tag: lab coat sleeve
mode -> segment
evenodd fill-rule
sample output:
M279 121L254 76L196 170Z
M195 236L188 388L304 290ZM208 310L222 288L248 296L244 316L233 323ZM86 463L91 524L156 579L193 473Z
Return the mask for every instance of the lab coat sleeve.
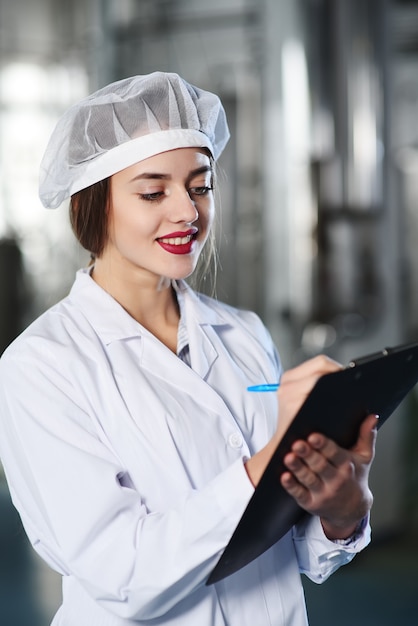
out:
M325 581L340 567L350 562L354 556L369 544L371 535L369 519L365 520L364 528L354 540L346 544L329 540L324 533L319 516L307 516L293 528L292 533L300 571L314 582L319 584Z
M24 347L0 359L0 452L12 496L34 548L54 568L63 574L75 576L92 597L106 609L124 618L149 620L164 614L205 582L233 532L253 492L241 458L235 462L202 489L189 491L170 511L150 514L141 500L141 495L124 480L124 469L116 456L98 434L87 415L74 399L73 391L57 363L38 362L25 354Z

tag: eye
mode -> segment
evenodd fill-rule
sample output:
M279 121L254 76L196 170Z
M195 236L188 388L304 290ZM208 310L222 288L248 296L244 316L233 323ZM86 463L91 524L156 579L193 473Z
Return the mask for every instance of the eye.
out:
M189 193L192 195L197 196L204 196L211 192L213 187L209 186L199 186L197 187L193 187L189 189Z
M140 199L145 201L152 202L156 202L162 200L162 199L165 195L164 191L156 191L158 192L143 193L139 193L138 195Z

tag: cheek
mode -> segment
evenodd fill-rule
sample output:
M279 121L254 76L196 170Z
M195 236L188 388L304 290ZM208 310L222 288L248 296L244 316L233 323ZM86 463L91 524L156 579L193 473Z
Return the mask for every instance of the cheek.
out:
M213 224L215 216L215 212L214 203L210 202L207 206L203 208L200 214L200 218L202 225L205 229L209 231Z
M154 233L155 226L152 220L143 218L139 211L120 211L116 210L112 212L109 221L109 236L110 240L117 244L125 242L125 243L134 242L141 238L146 238L150 236Z

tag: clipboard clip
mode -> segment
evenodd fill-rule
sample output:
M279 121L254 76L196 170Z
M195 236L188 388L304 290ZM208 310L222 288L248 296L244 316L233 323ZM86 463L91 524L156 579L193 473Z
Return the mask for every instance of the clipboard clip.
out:
M373 361L383 356L387 356L392 353L398 350L395 348L387 347L382 350L378 352L367 355L356 359L349 362L348 367L352 368L365 363Z

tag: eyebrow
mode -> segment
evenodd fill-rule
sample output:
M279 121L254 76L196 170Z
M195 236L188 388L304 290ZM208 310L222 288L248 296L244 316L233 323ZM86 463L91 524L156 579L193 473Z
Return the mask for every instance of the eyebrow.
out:
M141 180L169 180L173 177L169 174L149 172L144 172L132 178L129 182L130 183ZM209 172L210 173L212 172L212 168L210 165L206 165L191 171L188 176L187 181L191 180L195 177L201 174Z

